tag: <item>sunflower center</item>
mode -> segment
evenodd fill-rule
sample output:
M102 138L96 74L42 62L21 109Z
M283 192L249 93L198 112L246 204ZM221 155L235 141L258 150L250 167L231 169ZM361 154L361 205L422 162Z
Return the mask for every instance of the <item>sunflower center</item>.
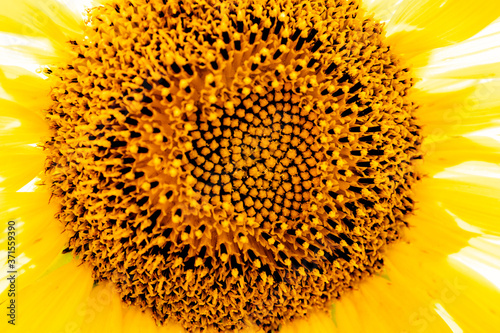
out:
M314 122L319 116L310 110L310 106L300 109L300 101L296 99L297 95L293 92L291 82L282 87L260 89L261 93L250 93L245 96L238 92L232 95L221 109L222 116L202 121L203 115L200 111L192 118L197 129L189 133L192 138L193 149L187 152L188 162L187 169L196 179L195 190L201 194L200 200L222 209L225 214L215 214L231 225L237 216L251 225L286 223L301 218L301 206L310 205L313 187L321 185L317 165L323 158L322 145L318 143L321 130ZM211 110L216 114L217 108Z
M112 280L119 289L124 302L152 310L155 320L176 319L189 331L211 327L223 332L254 324L273 330L282 322L305 315L311 309L325 307L347 290L382 267L384 246L398 239L413 207L411 186L417 179L412 161L420 158L420 130L413 116L415 106L407 97L414 80L385 43L380 24L361 15L357 1L204 1L116 0L90 11L84 37L67 44L75 57L66 63L46 71L53 79L52 97L54 102L46 114L54 134L46 142L48 176L53 194L62 199L58 216L71 235L67 249L92 266L96 280Z

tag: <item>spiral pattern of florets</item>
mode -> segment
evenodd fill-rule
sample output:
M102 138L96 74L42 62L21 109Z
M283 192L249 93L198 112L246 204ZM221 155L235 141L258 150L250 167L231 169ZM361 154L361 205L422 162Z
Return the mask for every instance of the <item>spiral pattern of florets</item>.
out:
M420 157L421 132L413 116L416 106L407 98L414 79L384 42L381 24L363 16L356 0L301 1L287 0L198 1L116 0L90 11L84 38L68 43L75 57L65 65L45 71L52 78L54 103L46 113L54 134L44 145L48 155L46 168L53 194L62 199L58 218L72 235L67 248L93 267L96 280L111 280L116 284L124 301L151 310L159 322L172 318L182 323L189 332L210 327L223 331L239 329L250 323L272 330L284 321L305 315L311 308L321 308L383 265L383 247L399 238L406 217L413 209L411 186L418 179L412 162Z

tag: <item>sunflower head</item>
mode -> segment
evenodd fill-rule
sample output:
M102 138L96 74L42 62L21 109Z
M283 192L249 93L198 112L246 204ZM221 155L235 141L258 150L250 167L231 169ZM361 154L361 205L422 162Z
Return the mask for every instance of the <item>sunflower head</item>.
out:
M46 69L53 85L51 94L53 103L46 113L53 135L45 142L47 172L53 194L62 199L58 218L72 235L67 249L92 266L95 279L115 282L125 302L152 309L156 320L175 318L189 330L211 326L221 331L239 329L249 322L274 330L282 322L306 314L310 309L325 306L363 278L381 269L383 247L399 238L407 215L413 210L412 185L418 178L413 161L420 158L421 133L413 115L416 107L407 95L414 82L408 70L384 42L381 24L363 16L356 1L182 1L137 0L125 2L114 1L90 11L84 37L67 43L74 57L64 65Z

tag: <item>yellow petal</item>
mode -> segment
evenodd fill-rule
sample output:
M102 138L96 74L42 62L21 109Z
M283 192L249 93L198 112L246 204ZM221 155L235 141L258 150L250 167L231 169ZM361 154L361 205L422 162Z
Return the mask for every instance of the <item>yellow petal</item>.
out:
M17 103L5 100L0 100L0 146L9 145L15 145L32 144L41 142L41 139L48 134L48 128L41 114L41 111L36 111L23 107Z
M123 315L123 333L133 333L137 332L154 333L185 333L185 331L181 325L174 323L168 322L161 326L156 325L155 321L152 317L151 311L142 312L138 307L134 306L129 306L124 310Z
M458 276L458 280L454 286L457 298L445 304L445 308L461 328L466 332L471 332L475 330L486 332L494 332L500 325L500 313L498 310L498 305L500 301L500 290L492 284L479 273L451 258L450 261L451 270L446 273L449 278Z
M441 87L452 86L461 80L437 80L437 86L432 86L431 82L414 92L413 99L418 102L421 106L417 111L417 116L423 125L423 130L426 136L431 137L434 141L441 140L454 136L477 131L493 126L498 122L498 116L500 112L500 80L494 80L481 83L474 81L469 85L448 91L440 89Z
M283 324L279 331L281 333L303 333L301 332L320 333L327 332L332 333L336 332L335 329L335 325L332 320L330 315L324 311L320 310L314 310L305 317L303 318L298 318L287 323Z
M112 283L108 282L109 283L101 283L97 286L93 288L86 302L86 309L83 322L82 323L82 333L98 333L102 332L111 333L123 333L123 311L124 305L121 300Z
M451 178L447 179L433 179L433 181L423 184L422 195L425 193L427 200L438 203L451 214L460 219L460 223L467 224L489 234L500 234L500 225L498 222L498 216L500 216L500 196L498 193L498 189L493 186L489 187L482 184L466 182L459 178ZM486 182L494 183L491 178L486 178Z
M63 45L71 36L80 33L83 22L81 16L79 17L61 2L54 0L39 1L35 0L19 0L4 2L0 17L0 31L31 37L40 37L47 38L55 44Z
M416 330L430 327L440 320L435 311L430 311L439 303L451 316L460 327L466 332L485 332L494 331L493 327L499 323L499 318L496 314L496 304L500 299L500 294L492 284L479 274L458 263L454 257L447 256L434 253L428 242L420 243L421 238L417 238L412 244L399 246L390 253L387 262L388 270L392 272L397 269L401 274L401 280L395 279L394 283L404 283L402 279L406 278L409 289L420 290L431 298L428 304L419 304L414 307L415 319L411 326ZM439 244L446 243L446 239L442 237ZM408 258L412 258L411 262Z
M449 79L459 79L463 80L496 78L500 78L500 31L494 31L494 32L469 39L461 43L438 49L418 56L412 59L411 62L416 67L415 74L417 77ZM493 30L500 30L497 24Z
M76 331L81 325L81 320L77 315L88 296L92 287L93 281L90 270L80 265L77 261L72 261L40 279L35 283L21 291L19 291L16 300L17 310L16 327L19 332L57 332ZM0 331L4 332L8 331L6 320L0 321ZM22 284L21 277L17 283Z
M10 147L3 149L0 148L0 152L2 157L2 162L0 162L0 187L2 187L6 190L14 192L19 190L40 174L44 164L45 158L40 148L38 148L25 145L24 146Z
M372 16L377 20L384 22L389 21L400 4L400 0L369 0L361 2L365 8L368 14Z
M493 163L500 163L500 151L494 148L485 146L464 137L457 136L443 140L430 142L424 141L423 149L425 152L424 162L421 167L422 172L431 177L447 168L469 161L481 161Z
M43 192L21 193L12 193L0 192L0 218L4 221L16 221L16 240L17 246L15 255L18 275L22 282L18 287L18 291L29 286L46 272L56 258L62 251L67 240L66 235L62 234L63 226L58 222L54 218L57 206L48 206L49 195ZM0 301L5 300L6 294L4 290L0 297ZM1 239L6 239L6 230L2 230Z
M485 0L478 4L471 4L470 0L403 0L387 27L389 44L397 51L410 57L428 50L453 44L464 40L473 36L499 17L500 13L500 7L497 0Z
M19 104L28 108L35 108L42 110L51 103L49 96L49 92L50 88L48 82L37 75L23 68L14 66L0 66L0 85L10 96L12 100Z

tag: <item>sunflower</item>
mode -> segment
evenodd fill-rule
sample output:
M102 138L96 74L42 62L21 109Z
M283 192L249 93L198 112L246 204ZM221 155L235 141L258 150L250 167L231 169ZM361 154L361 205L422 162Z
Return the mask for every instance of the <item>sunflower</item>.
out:
M496 1L434 0L222 1L106 0L85 9L81 3L53 0L25 0L5 4L0 23L6 41L2 51L11 64L0 65L1 145L0 185L3 265L1 303L5 313L2 331L50 332L495 332L500 325L499 302L499 143L494 137L500 109L499 6Z

